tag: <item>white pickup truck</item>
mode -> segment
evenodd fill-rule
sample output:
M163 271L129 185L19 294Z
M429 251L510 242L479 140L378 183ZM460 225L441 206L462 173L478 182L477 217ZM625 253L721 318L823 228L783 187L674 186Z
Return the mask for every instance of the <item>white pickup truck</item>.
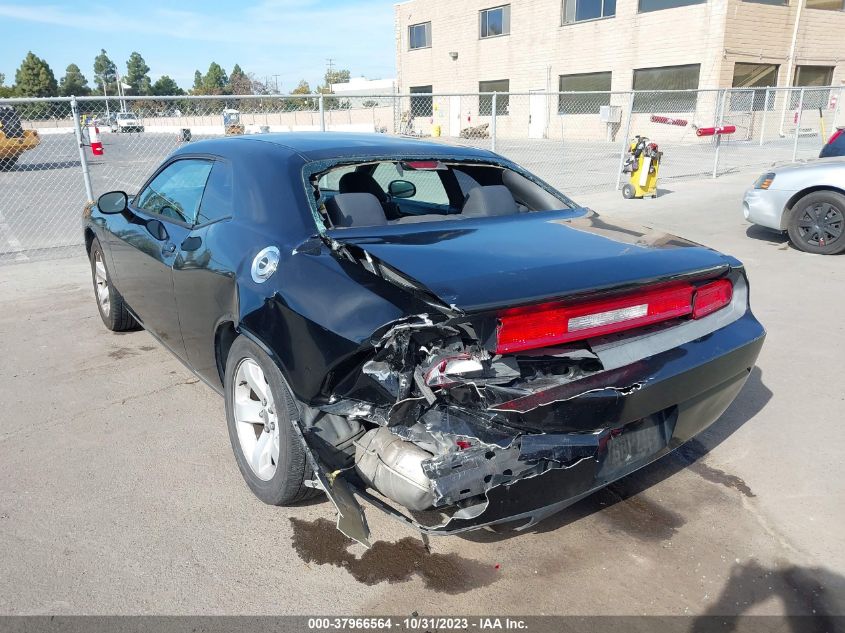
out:
M115 116L111 126L111 131L116 133L131 132L144 132L144 127L140 119L133 112L118 112Z

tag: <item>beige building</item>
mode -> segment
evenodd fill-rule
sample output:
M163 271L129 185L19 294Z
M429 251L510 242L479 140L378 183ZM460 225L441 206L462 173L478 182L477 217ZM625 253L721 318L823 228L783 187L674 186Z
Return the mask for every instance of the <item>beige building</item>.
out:
M540 0L520 0L497 6L494 0L411 0L395 5L398 84L401 92L408 93L412 88L429 87L435 92L471 92L506 89L511 92L574 90L602 90L627 91L632 89L717 88L736 86L765 86L838 85L845 81L845 7L843 0ZM800 1L800 21L791 64L789 58Z
M845 81L845 0L515 0L509 4L496 4L496 0L411 0L395 5L398 92L405 94L424 93L616 91L674 89L759 88L756 93L748 92L748 110L796 109L795 97L770 95L769 107L763 107L765 86L841 86ZM689 112L702 119L713 119L716 100L692 95L650 107L653 112ZM552 120L555 115L595 109L604 103L625 104L624 98L586 97L580 101L572 97L538 105ZM520 107L529 115L527 99L497 97L497 114L515 114ZM804 106L835 108L827 91L818 91ZM477 105L477 119L490 114L490 103L482 98ZM425 112L430 101L418 97L411 107ZM537 136L550 134L548 119ZM651 104L643 104L633 111L647 112Z

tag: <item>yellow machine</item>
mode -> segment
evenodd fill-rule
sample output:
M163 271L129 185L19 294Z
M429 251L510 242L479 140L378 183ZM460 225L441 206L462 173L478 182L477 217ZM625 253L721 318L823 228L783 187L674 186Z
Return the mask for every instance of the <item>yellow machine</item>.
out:
M12 169L21 154L38 146L41 141L37 130L24 130L21 125L20 117L13 107L0 106L0 171Z
M624 198L628 199L648 196L657 197L657 188L658 176L662 153L656 143L650 143L648 138L638 135L631 142L629 149L629 155L623 167L623 173L630 174L628 183L623 186L622 193Z
M237 135L244 134L245 130L245 126L240 122L240 112L235 109L223 109L223 119L225 131L225 135Z

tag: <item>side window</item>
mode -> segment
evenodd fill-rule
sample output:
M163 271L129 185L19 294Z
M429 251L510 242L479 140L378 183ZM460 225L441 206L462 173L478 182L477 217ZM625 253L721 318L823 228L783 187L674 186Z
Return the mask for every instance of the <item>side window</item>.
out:
M213 164L210 160L185 159L174 162L157 175L139 195L135 206L142 210L193 225L196 221L203 192Z
M232 168L228 162L222 161L215 161L211 169L196 219L196 224L202 224L232 216L234 202Z
M449 206L449 198L437 171L417 171L405 170L401 175L393 163L380 163L376 168L373 174L374 178L383 189L387 192L389 183L394 180L406 180L414 184L416 188L416 195L406 199L418 202Z

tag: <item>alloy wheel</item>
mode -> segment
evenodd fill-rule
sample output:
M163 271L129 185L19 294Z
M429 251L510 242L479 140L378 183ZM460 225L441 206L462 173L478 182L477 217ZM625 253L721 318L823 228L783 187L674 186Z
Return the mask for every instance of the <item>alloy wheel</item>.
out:
M233 384L233 410L236 428L241 450L253 473L261 480L268 481L273 478L278 464L280 449L280 437L278 417L274 400L269 384L263 371L257 362L250 358L245 358L238 363Z
M108 278L101 251L97 250L94 256L94 274L97 299L101 310L104 315L108 317L110 310L110 292L108 284Z

